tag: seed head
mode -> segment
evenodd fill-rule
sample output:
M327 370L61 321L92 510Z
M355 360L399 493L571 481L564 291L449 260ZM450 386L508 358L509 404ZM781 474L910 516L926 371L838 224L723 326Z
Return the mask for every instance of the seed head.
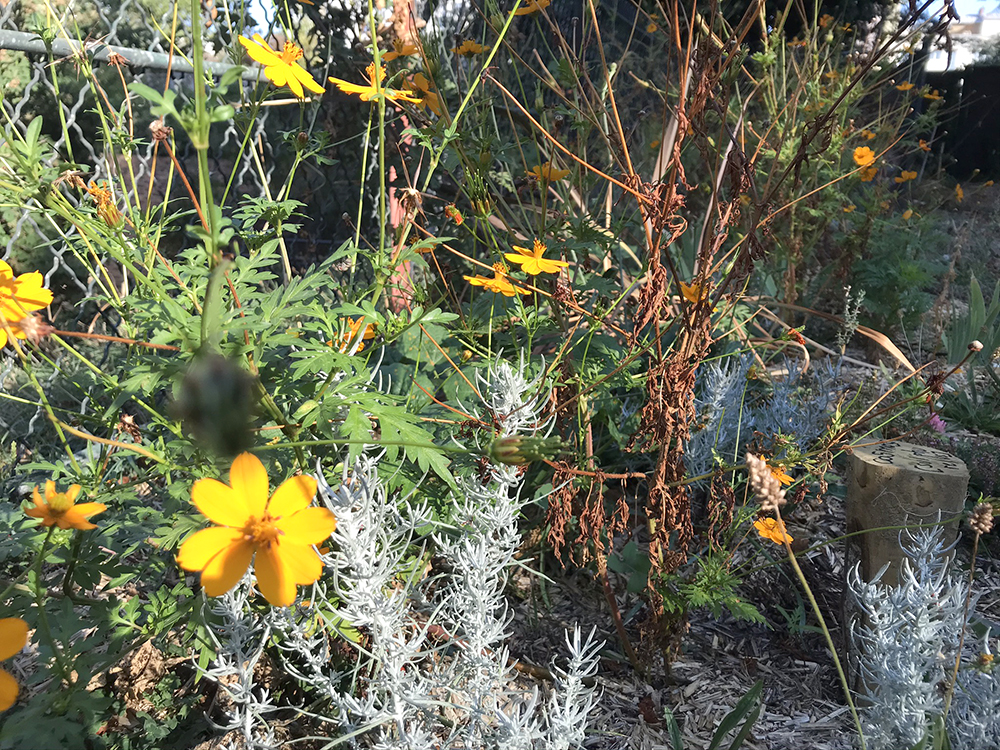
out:
M976 533L982 535L990 532L993 525L993 508L991 504L983 501L975 506L969 519L969 525Z
M747 453L746 460L749 472L751 485L759 499L761 510L764 514L774 512L786 503L785 494L780 482L774 475L763 458Z

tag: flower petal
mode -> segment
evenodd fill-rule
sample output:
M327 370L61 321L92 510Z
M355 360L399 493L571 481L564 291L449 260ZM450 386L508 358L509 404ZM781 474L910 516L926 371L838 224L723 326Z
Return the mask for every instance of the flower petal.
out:
M255 564L255 573L259 589L267 601L273 606L288 607L294 602L296 595L296 586L293 572L278 553L279 545L272 545L267 549L263 549L258 552Z
M309 585L316 582L322 573L322 563L316 551L312 546L284 543L280 543L277 548L277 553L282 559L297 585Z
M51 290L44 288L44 277L37 271L20 275L13 283L13 297L26 309L33 311L47 306L53 302L53 294Z
M201 513L216 524L242 528L246 523L250 515L245 498L236 492L230 487L214 479L207 478L196 481L192 487L192 502Z
M241 497L250 515L260 519L263 515L268 504L269 488L267 472L261 461L255 455L245 452L236 457L231 467L230 474L230 485L235 493Z
M81 530L89 530L97 528L97 525L90 522L83 515L78 512L76 507L71 507L55 518L59 528L66 529L71 528Z
M266 66L274 65L281 62L281 58L276 54L259 34L255 34L253 41L243 36L239 36L239 41L245 48L249 56L255 61Z
M335 529L337 524L335 515L327 508L310 507L302 510L288 517L278 521L274 524L284 535L283 541L303 545L319 544L329 537Z
M296 65L297 66L293 66L295 77L307 88L315 93L320 94L325 93L325 89L318 83L308 71Z
M27 643L28 629L27 623L19 618L2 618L0 622L0 660L5 660L10 658L21 651Z
M307 475L299 475L291 478L282 483L274 493L267 506L267 511L272 518L278 519L292 515L308 507L316 494L317 482L315 478Z
M211 527L199 531L189 536L181 546L177 556L177 562L182 569L190 571L199 571L204 569L213 558L227 548L237 543L242 537L242 530L223 527Z
M246 572L253 557L255 547L253 543L241 539L224 548L208 562L202 572L201 581L203 589L208 596L219 596L231 590L240 580Z
M71 510L86 518L103 512L108 508L104 503L87 502L74 505Z
M0 669L0 712L5 711L11 707L15 702L19 691L19 687L15 679L8 673L4 670Z

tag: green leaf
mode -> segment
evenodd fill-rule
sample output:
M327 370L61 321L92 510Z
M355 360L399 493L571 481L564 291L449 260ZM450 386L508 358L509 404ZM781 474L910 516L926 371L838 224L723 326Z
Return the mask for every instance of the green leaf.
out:
M759 715L761 708L759 699L762 688L763 682L759 679L747 692L736 705L733 710L724 717L713 737L708 750L717 750L727 734L738 726L741 721L745 721L740 732L730 745L728 750L737 750L742 744Z

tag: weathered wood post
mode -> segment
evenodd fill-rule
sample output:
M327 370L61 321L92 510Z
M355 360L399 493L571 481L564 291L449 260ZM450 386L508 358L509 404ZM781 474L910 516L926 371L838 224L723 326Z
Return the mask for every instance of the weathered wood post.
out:
M964 462L944 451L902 442L893 442L855 449L849 459L846 507L847 533L862 532L883 527L897 527L952 518L963 512L970 474ZM880 580L881 585L896 586L901 565L906 556L900 543L906 532L898 528L879 530L848 537L844 571L850 571L859 561L861 577L868 582L888 563L889 567ZM868 691L858 667L860 656L858 644L850 639L852 627L861 615L845 586L844 610L846 661L850 680L862 703ZM950 544L958 535L958 520L943 526L944 541Z
M967 495L969 472L963 461L943 451L903 442L891 442L855 449L850 457L846 507L847 529L848 533L884 527L931 522L956 516L962 512ZM900 545L900 529L869 532L848 538L847 563L861 562L862 577L868 582L887 562L890 567L881 580L882 584L897 585L900 563L906 557ZM944 527L945 540L948 544L958 536L958 521Z

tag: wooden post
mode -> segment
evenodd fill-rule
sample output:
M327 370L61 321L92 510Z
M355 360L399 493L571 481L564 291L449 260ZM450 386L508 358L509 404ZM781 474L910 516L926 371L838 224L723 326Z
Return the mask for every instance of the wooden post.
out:
M968 489L969 471L962 461L944 451L902 442L889 442L854 450L850 457L846 509L848 533L883 527L932 522L956 516L963 511ZM848 538L847 562L849 567L860 560L862 577L869 582L887 562L890 568L880 581L887 585L897 585L900 562L905 558L900 542L901 530L893 529L862 534ZM945 539L950 544L958 535L958 521L944 527Z

